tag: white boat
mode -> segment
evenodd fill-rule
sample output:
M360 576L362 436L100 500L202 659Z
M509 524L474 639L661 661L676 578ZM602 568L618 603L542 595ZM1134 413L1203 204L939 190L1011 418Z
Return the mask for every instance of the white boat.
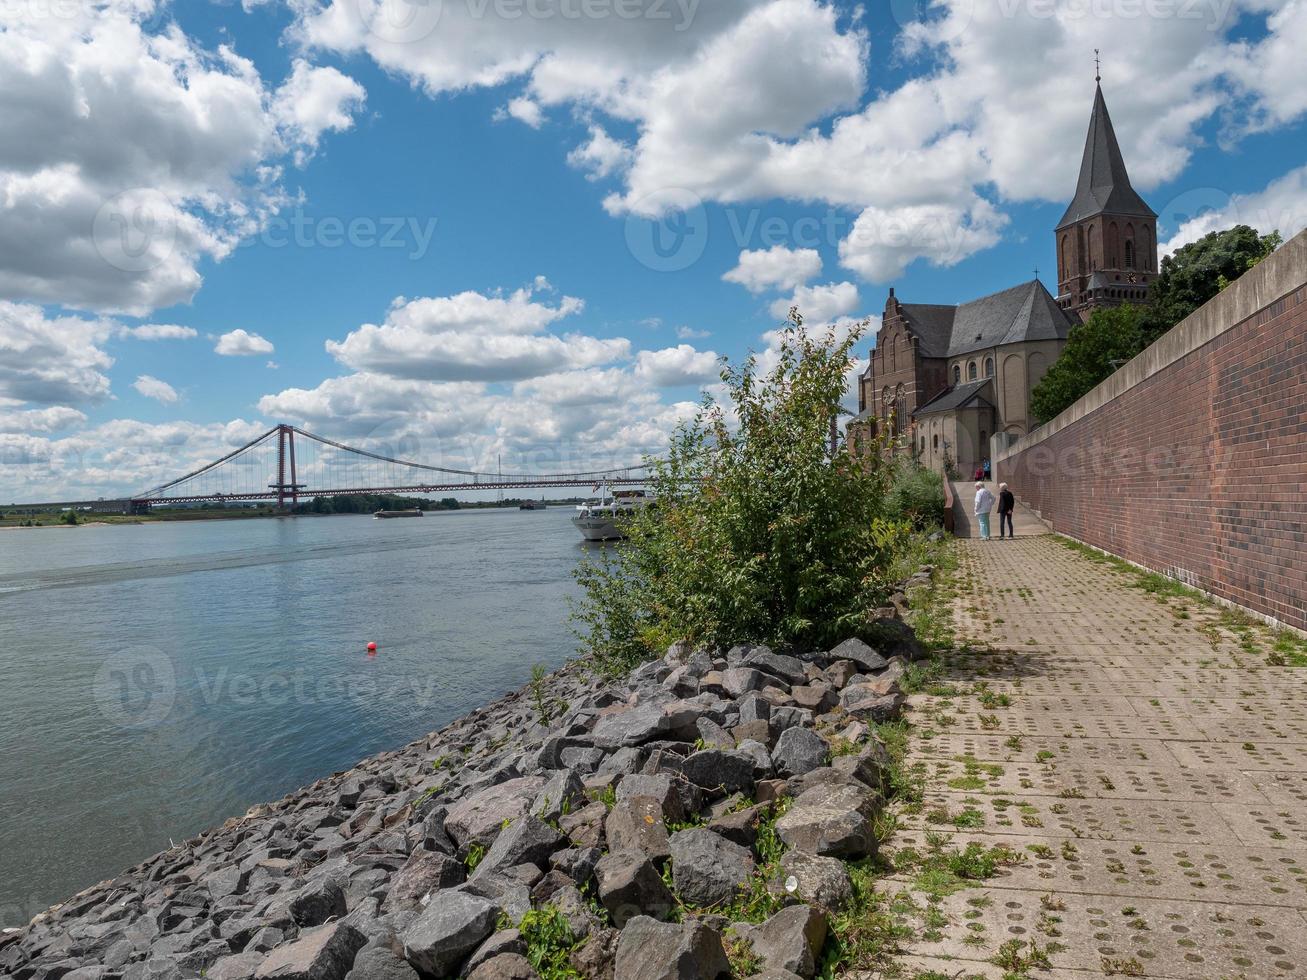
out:
M625 535L622 528L623 518L655 504L653 500L642 490L618 491L610 495L605 490L601 495L577 507L572 522L587 541L611 541L624 539Z

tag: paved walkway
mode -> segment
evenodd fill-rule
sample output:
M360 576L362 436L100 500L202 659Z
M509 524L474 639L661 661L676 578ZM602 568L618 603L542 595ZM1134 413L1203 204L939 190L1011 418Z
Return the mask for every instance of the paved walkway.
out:
M1005 845L1023 859L983 882L922 903L927 911L900 974L907 977L1088 977L1115 975L1189 979L1307 977L1307 667L1269 666L1285 657L1271 632L1187 597L1156 598L1138 587L1139 575L1091 560L1051 537L999 543L962 542L955 620L961 640L975 649L954 656L942 683L952 686L913 697L914 755L928 776L922 812L903 819L892 846L926 850L946 832L950 846Z
M955 503L954 508L955 536L963 538L979 538L979 525L974 515L975 481L951 481ZM1013 519L1013 531L1017 537L1032 537L1050 533L1049 529L1036 514L1018 500ZM991 517L991 530L993 537L998 538L1000 524L996 508ZM986 484L994 495L998 495L998 483L990 481Z

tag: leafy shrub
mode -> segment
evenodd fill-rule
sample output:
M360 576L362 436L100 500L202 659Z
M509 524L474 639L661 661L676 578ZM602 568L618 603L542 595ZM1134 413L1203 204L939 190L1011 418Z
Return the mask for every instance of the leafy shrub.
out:
M895 464L891 473L886 508L889 515L909 521L919 530L942 526L945 496L942 476L907 458L900 458Z
M739 367L726 366L721 375L729 405L707 399L694 419L678 428L665 458L654 463L652 484L658 503L628 520L626 545L581 565L576 574L583 593L573 610L579 638L601 669L619 673L677 640L720 647L741 642L763 642L782 647L821 648L865 631L888 592L893 557L911 536L910 525L884 517L888 471L878 459L855 459L843 443L831 451L831 421L844 395L854 347L866 325L841 338L832 330L811 336L796 313L781 335L777 365L762 376L752 355Z

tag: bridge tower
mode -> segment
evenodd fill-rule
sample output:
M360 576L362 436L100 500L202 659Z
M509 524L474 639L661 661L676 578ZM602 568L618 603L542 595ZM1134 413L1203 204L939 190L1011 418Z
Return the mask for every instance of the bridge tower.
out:
M306 486L297 482L296 458L295 454L294 427L285 423L277 426L278 448L278 464L277 483L269 484L269 488L276 492L278 509L286 509L288 499L292 507L298 503L299 491Z

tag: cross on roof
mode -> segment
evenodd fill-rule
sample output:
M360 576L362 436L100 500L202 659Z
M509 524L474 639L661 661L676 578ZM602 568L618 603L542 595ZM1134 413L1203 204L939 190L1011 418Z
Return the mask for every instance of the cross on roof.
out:
M1095 53L1096 76L1095 77L1096 82L1101 82L1101 68L1100 49L1094 49Z

